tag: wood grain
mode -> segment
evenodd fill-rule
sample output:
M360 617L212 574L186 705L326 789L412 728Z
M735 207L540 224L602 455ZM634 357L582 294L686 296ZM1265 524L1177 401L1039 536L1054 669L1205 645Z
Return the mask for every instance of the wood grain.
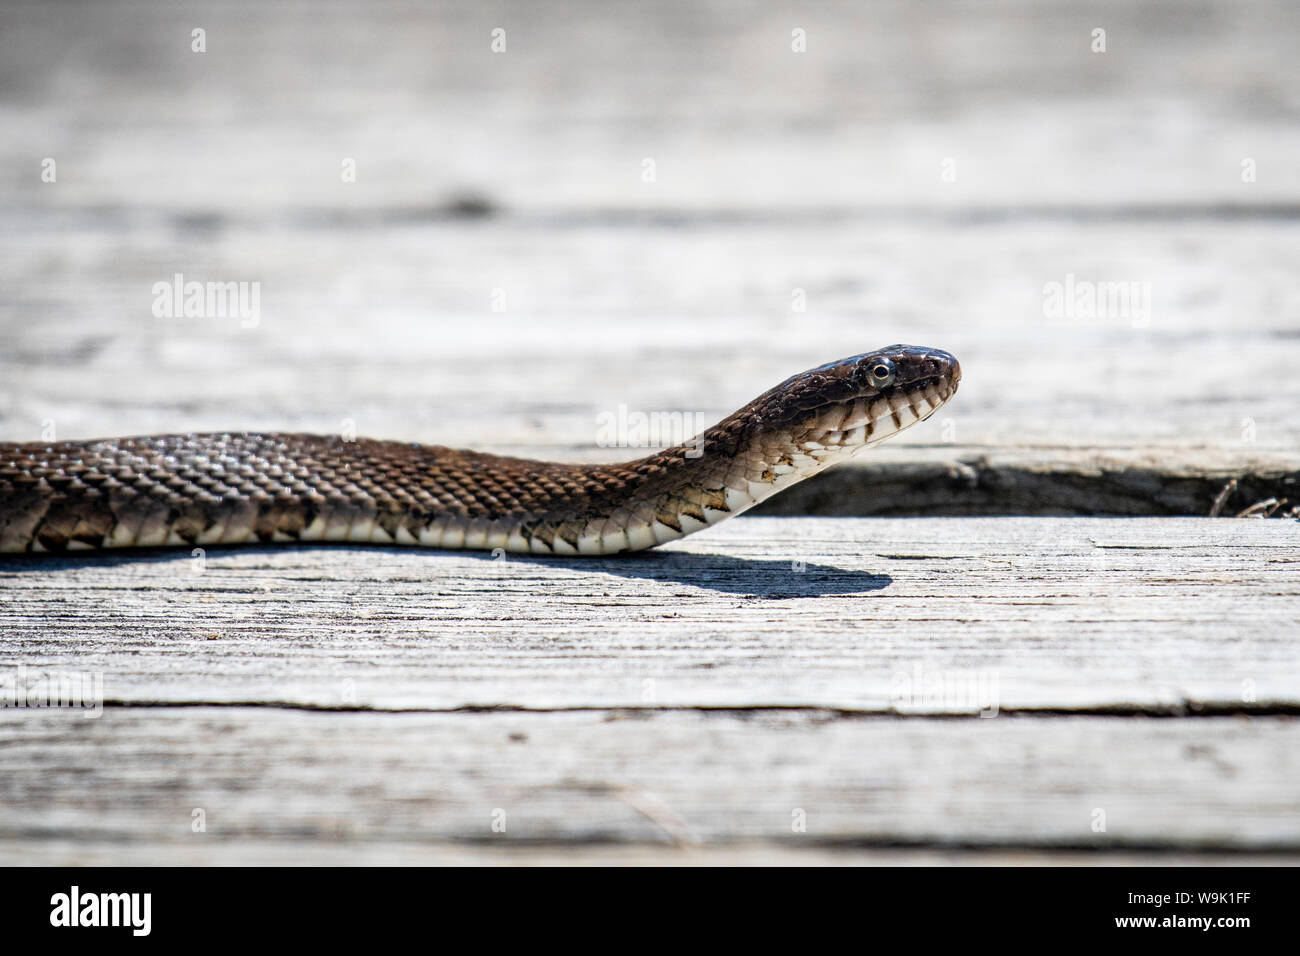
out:
M591 845L770 846L776 849L913 846L934 851L961 849L1261 851L1296 860L1300 845L1296 786L1300 725L1288 718L1165 720L1090 718L851 719L813 713L319 714L239 707L148 710L113 708L96 721L55 712L1 713L7 771L0 780L0 836L9 841L73 840L86 847L161 845L174 857L205 862L227 843L245 848L244 863L291 856L293 845L347 847L358 856L425 862L449 846ZM197 809L206 830L194 832Z
M551 708L630 706L811 706L883 712L896 708L977 713L991 687L1001 709L1131 707L1160 711L1201 705L1300 704L1300 563L1294 522L1192 519L797 519L742 517L645 555L612 560L494 559L485 554L382 548L280 547L209 551L201 565L185 551L64 558L13 558L1 562L0 663L43 671L102 672L106 699L127 702L277 702L306 706L442 709L476 706ZM921 687L956 681L954 694L928 704Z

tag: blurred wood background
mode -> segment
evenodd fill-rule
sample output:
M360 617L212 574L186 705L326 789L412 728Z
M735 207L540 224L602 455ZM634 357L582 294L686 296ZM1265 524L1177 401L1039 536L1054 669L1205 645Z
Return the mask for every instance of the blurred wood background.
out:
M719 418L795 371L895 341L942 346L963 361L962 392L937 418L849 466L773 500L766 518L742 519L655 556L602 565L342 548L211 553L199 575L189 554L0 563L0 670L102 673L108 705L100 718L4 709L0 858L17 862L172 861L1002 861L1104 848L1103 862L1140 856L1286 860L1300 845L1293 715L1300 706L1295 522L1039 519L828 520L807 515L1205 514L1226 480L1238 479L1227 514L1270 496L1300 502L1300 291L1300 72L1294 67L1295 6L1272 2L776 3L138 3L6 3L0 21L0 441L233 428L357 433L564 459L612 459L641 452L597 446L599 417L621 407ZM153 287L179 273L187 280L258 283L257 319L155 317ZM989 721L898 704L896 683L916 666L957 683L995 675L1003 714ZM1131 282L1151 296L1149 314L1054 316L1047 289L1065 283ZM190 830L196 806L213 821L204 835Z

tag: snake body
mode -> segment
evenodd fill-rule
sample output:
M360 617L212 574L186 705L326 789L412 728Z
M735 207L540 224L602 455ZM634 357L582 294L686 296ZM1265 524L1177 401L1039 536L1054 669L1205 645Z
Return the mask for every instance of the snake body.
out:
M641 550L707 527L928 417L954 395L961 375L957 360L941 350L897 345L814 368L786 380L692 440L633 461L609 465L560 464L408 443L282 433L184 434L51 443L0 443L0 552L75 552L107 548L323 541L483 549L542 554L605 554Z

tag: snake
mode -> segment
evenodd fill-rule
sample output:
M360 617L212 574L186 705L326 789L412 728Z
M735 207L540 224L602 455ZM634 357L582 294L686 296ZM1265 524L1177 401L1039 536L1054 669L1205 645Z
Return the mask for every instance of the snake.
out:
M899 344L839 360L796 374L693 438L636 460L615 464L573 464L534 460L415 443L299 433L194 433L40 443L0 443L0 552L72 554L119 548L227 546L301 542L364 543L554 555L604 555L640 551L709 527L928 418L954 396L962 373L956 358L943 350Z

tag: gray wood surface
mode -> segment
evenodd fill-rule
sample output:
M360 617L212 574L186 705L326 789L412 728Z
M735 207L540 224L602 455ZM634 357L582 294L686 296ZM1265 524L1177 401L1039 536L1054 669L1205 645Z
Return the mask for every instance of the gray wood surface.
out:
M432 843L361 841L346 839L274 839L261 836L243 839L172 842L137 841L121 842L34 838L0 840L0 858L14 865L246 866L252 864L280 866L658 866L1074 866L1204 866L1227 867L1288 865L1295 857L1285 852L1152 850L1051 850L1028 848L944 848L918 847L792 846L768 841L742 842L721 845L657 843L523 843L519 841Z
M0 707L0 863L1295 863L1300 843L1295 721L1300 704L1300 564L1295 521L950 517L956 515L1205 515L1227 481L1238 480L1224 515L1271 497L1300 503L1300 296L1300 73L1293 65L1300 7L1276 0L929 3L674 4L340 3L300 6L207 0L29 3L0 8L0 441L229 428L356 433L572 460L635 458L645 449L598 445L601 415L681 411L708 425L797 370L899 340L948 348L964 363L962 391L940 415L862 460L775 498L764 511L652 554L613 562L535 561L378 548L286 548L0 561L0 679L33 687L60 675L102 679L103 715ZM257 319L156 317L155 283L184 279L258 284ZM1048 290L1065 281L1137 283L1149 314L1055 315Z
M27 272L0 305L0 438L82 437L188 430L293 430L360 434L563 459L617 460L646 454L645 448L598 447L601 414L685 412L710 425L793 372L900 340L947 348L963 362L962 390L934 419L879 450L880 460L897 461L918 453L968 460L985 454L1013 464L1087 473L1086 460L1108 453L1158 476L1202 468L1231 475L1264 469L1300 473L1300 382L1292 373L1300 351L1289 263L1300 260L1300 231L1271 225L1030 224L1020 227L892 224L886 232L864 223L635 229L624 225L531 227L507 216L496 222L348 227L327 242L317 231L259 222L224 227L203 243L200 268L176 264L175 234L151 221L90 232L74 277ZM1123 321L1056 320L1043 316L1042 286L1071 272L1104 277L1135 269L1156 291L1150 326L1138 329ZM245 330L236 319L158 319L151 314L153 282L187 276L262 282L260 324ZM57 219L0 234L0 259L15 269L36 245L58 248L75 226ZM790 312L793 288L808 289L808 312ZM505 313L491 311L493 288L505 289ZM1002 251L994 268L982 254L992 244Z
M455 844L660 844L718 846L767 844L786 849L915 845L936 852L960 847L1057 850L1269 851L1285 861L1300 851L1300 817L1294 812L1300 727L1286 718L1163 720L1080 717L1052 719L859 719L815 713L588 712L543 714L324 714L248 708L116 709L93 721L62 713L0 714L9 741L0 789L0 836L9 841L75 840L88 848L114 844L170 847L170 854L200 861L229 841L241 844L260 862L256 841L267 840L281 859L294 845L344 844L364 863L372 843L381 856L406 843L415 861Z
M999 708L1130 708L1156 713L1185 708L1300 705L1300 535L1294 522L1204 519L819 519L739 518L645 555L609 560L494 559L483 553L369 547L213 549L200 564L184 550L65 559L33 557L0 559L0 631L7 635L0 662L44 670L102 672L104 698L125 703L280 703L291 706L433 710L467 707L806 706L880 713L896 709L966 713L985 710L980 694L995 692ZM958 694L931 703L911 689L944 679L958 682Z
M618 561L525 561L389 548L295 548L210 552L200 574L188 553L0 562L6 674L22 666L31 685L63 675L99 675L107 705L97 718L69 709L0 709L5 771L0 789L0 848L21 863L73 853L79 860L146 857L184 862L618 862L684 862L599 848L661 842L708 848L717 862L774 861L824 863L828 849L853 850L837 862L900 862L863 850L902 844L925 850L909 862L961 862L957 847L995 851L966 862L1069 862L1072 850L1267 854L1270 861L1300 859L1296 714L1300 709L1300 572L1293 523L1218 519L739 519L650 555ZM518 859L462 843L539 843ZM203 809L208 831L188 830L193 809ZM506 811L506 834L490 830L495 810ZM810 821L802 834L790 829L797 809ZM1099 808L1107 829L1090 829Z

